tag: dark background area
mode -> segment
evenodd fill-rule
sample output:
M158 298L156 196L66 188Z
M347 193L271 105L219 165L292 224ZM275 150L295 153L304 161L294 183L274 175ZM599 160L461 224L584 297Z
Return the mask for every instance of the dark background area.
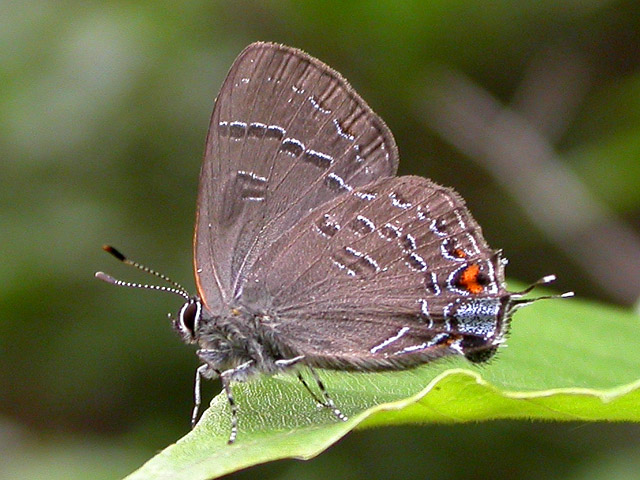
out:
M114 288L93 279L94 270L104 270L126 280L153 280L119 264L99 249L103 243L112 243L133 258L171 276L193 291L191 242L199 168L213 100L235 56L253 40L277 41L306 50L340 71L393 130L401 153L400 173L424 175L461 192L492 246L509 258L508 277L527 283L552 272L558 275L557 289L577 291L578 296L633 308L640 283L640 4L629 1L415 1L206 2L153 2L6 2L0 6L0 246L0 478L120 478L161 449L188 432L196 357L173 332L165 315L178 309L182 300L161 294ZM465 478L637 479L640 469L638 425L493 423L475 425L407 427L356 432L311 462L282 461L240 473L239 478ZM206 386L207 398L217 392L215 384Z

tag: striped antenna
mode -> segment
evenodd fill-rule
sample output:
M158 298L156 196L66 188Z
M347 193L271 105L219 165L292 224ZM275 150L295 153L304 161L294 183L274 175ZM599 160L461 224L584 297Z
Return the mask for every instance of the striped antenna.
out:
M104 245L102 248L121 262L153 275L170 284L172 287L135 283L119 280L101 271L95 273L95 277L110 284L127 287L154 290L172 293L180 296L188 300L191 298L187 290L178 283L169 278L169 277L124 256L120 251L109 245Z

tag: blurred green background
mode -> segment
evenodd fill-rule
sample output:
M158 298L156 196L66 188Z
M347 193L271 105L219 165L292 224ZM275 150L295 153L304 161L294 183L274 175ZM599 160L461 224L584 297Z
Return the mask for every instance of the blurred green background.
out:
M92 278L97 269L124 279L150 281L101 252L102 243L111 243L135 259L168 274L192 291L191 246L197 183L205 135L215 96L236 54L256 39L282 42L308 51L343 73L393 130L401 153L401 173L425 175L462 193L492 246L502 248L510 262L507 276L526 282L556 272L558 290L575 290L578 295L631 307L640 285L640 98L640 4L605 0L557 1L274 1L94 2L30 0L0 3L0 356L0 478L121 478L189 430L195 356L173 332L165 315L180 308L181 300L156 293L113 288ZM353 433L325 454L309 462L283 461L239 473L238 478L258 478L639 479L640 428L636 425L495 423L478 425L407 427ZM206 399L218 391L216 383L205 386Z

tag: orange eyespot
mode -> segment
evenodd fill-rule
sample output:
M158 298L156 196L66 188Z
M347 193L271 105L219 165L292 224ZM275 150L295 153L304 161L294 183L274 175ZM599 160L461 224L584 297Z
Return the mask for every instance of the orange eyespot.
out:
M458 283L461 286L471 293L476 294L481 293L484 289L479 280L480 272L480 267L476 264L472 264L462 271L459 278Z
M463 258L467 256L466 252L463 249L459 248L455 248L453 251L453 255L454 255L459 258Z

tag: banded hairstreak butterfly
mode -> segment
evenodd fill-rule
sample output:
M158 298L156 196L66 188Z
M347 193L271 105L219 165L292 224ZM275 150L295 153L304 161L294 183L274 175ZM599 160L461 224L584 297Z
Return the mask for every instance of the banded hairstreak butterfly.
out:
M272 43L252 43L238 56L224 82L212 113L200 179L194 240L194 260L197 295L192 296L171 279L126 258L112 247L104 247L117 258L172 283L167 287L119 281L99 271L95 276L109 283L168 291L187 299L172 324L185 342L195 344L202 364L197 370L193 422L198 418L201 379L220 378L232 409L230 444L237 436L237 410L230 385L258 373L269 374L293 369L317 403L331 410L338 419L345 420L313 368L359 371L399 370L414 367L446 355L462 355L472 362L484 362L493 356L507 334L513 311L532 301L521 298L535 286L555 279L549 275L518 294L506 291L503 272L506 261L486 244L480 228L457 193L420 176L396 176L399 155L391 131L338 72L300 50ZM316 396L295 367L309 367L321 394Z

